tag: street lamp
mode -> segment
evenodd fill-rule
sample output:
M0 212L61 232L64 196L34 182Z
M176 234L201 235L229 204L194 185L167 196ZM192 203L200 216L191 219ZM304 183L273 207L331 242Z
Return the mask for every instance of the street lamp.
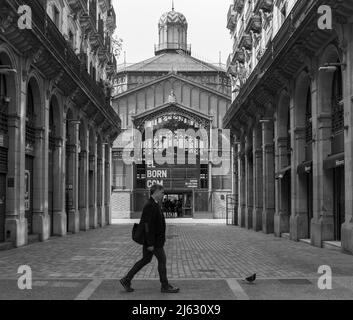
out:
M6 74L17 73L17 70L12 68L10 67L12 66L4 65L0 65L0 74Z

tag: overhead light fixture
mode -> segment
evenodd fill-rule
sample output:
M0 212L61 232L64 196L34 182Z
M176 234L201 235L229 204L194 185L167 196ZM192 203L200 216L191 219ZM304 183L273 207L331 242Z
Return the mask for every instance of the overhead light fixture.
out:
M338 67L344 67L347 65L344 63L326 63L325 65L319 68L319 71L329 72L328 73L337 71Z
M260 118L259 123L268 123L272 122L272 119L261 119Z
M17 70L13 68L10 67L12 66L4 65L0 65L0 74L6 74L17 73Z

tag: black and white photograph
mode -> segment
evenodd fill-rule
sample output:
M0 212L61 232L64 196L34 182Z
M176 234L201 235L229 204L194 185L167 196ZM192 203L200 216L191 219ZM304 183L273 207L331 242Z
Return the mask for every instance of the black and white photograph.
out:
M353 0L0 0L0 300L77 300L114 301L124 319L153 316L162 319L203 317L223 320L225 312L235 308L237 302L353 300Z

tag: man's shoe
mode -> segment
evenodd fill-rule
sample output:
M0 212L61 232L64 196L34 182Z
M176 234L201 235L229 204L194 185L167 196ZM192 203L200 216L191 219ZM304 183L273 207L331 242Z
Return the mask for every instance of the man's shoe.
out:
M181 290L180 289L169 284L167 287L162 287L161 290L162 293L177 293Z
M124 278L120 280L121 285L122 285L127 292L133 292L134 290L135 289L131 288L131 283L128 279Z

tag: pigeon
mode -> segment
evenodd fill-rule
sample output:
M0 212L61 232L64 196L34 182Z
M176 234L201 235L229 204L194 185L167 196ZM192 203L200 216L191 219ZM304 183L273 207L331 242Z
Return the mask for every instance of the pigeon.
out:
M256 279L256 273L251 276L246 278L245 281L246 281L250 284L253 284Z

